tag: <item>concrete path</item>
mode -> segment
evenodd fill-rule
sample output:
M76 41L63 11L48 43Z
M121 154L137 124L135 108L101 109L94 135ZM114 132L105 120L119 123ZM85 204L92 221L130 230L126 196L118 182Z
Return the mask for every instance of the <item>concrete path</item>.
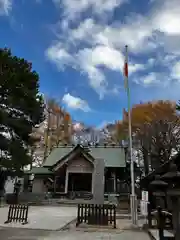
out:
M150 240L149 236L146 233L142 232L132 231L128 230L117 233L109 232L91 232L77 231L73 230L71 231L51 232L39 230L34 230L16 229L18 228L10 229L13 231L8 231L7 228L5 229L0 229L0 239L3 240L55 240L133 240Z
M8 207L6 207L0 208L0 226L3 227L9 227L22 228L35 229L54 230L58 230L62 228L67 224L76 218L77 211L77 207L67 207L61 206L57 207L47 206L48 207L40 206L33 206L29 208L28 220L28 224L24 225L23 225L19 223L14 223L4 224L4 223L7 219L8 211Z

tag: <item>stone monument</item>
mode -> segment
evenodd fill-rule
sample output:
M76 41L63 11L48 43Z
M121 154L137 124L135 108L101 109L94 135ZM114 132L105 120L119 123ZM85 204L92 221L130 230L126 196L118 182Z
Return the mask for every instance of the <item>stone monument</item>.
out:
M97 158L99 159L95 159L94 165L93 182L93 204L104 204L104 167L105 169L104 159L103 159Z

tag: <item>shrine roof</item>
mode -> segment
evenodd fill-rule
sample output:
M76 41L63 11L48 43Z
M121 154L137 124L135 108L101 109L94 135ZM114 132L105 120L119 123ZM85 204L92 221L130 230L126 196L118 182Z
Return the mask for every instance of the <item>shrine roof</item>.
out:
M77 151L75 150L79 149L82 151L88 152L88 153L92 158L97 159L99 158L104 159L105 165L105 167L124 167L126 166L125 153L124 148L119 146L91 146L85 147L78 144L79 145L73 146L60 146L56 148L55 147L46 159L43 165L45 167L52 167L65 158L73 151Z

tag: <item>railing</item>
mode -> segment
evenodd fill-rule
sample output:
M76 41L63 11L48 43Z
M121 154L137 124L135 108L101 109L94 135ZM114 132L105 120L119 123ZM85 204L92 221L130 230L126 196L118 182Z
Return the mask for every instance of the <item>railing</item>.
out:
M116 228L116 206L114 205L107 205L84 204L78 204L77 221L76 226L77 226L82 223L86 223L92 225L109 225L109 224Z
M29 209L28 205L14 204L16 205L10 205L9 208L7 220L5 223L6 225L6 223L15 222L21 222L23 225L28 223L28 209Z

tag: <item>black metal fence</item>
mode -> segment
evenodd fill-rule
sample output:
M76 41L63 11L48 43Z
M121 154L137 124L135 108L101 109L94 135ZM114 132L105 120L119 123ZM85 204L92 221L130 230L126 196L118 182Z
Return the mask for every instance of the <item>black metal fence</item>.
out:
M76 226L77 226L82 223L86 223L90 225L109 225L109 224L116 228L116 206L114 205L107 205L101 204L103 205L91 204L78 204L77 221Z
M7 220L5 223L16 222L21 222L23 225L28 223L28 212L29 206L27 205L17 204L13 204L15 205L10 205L9 208Z

